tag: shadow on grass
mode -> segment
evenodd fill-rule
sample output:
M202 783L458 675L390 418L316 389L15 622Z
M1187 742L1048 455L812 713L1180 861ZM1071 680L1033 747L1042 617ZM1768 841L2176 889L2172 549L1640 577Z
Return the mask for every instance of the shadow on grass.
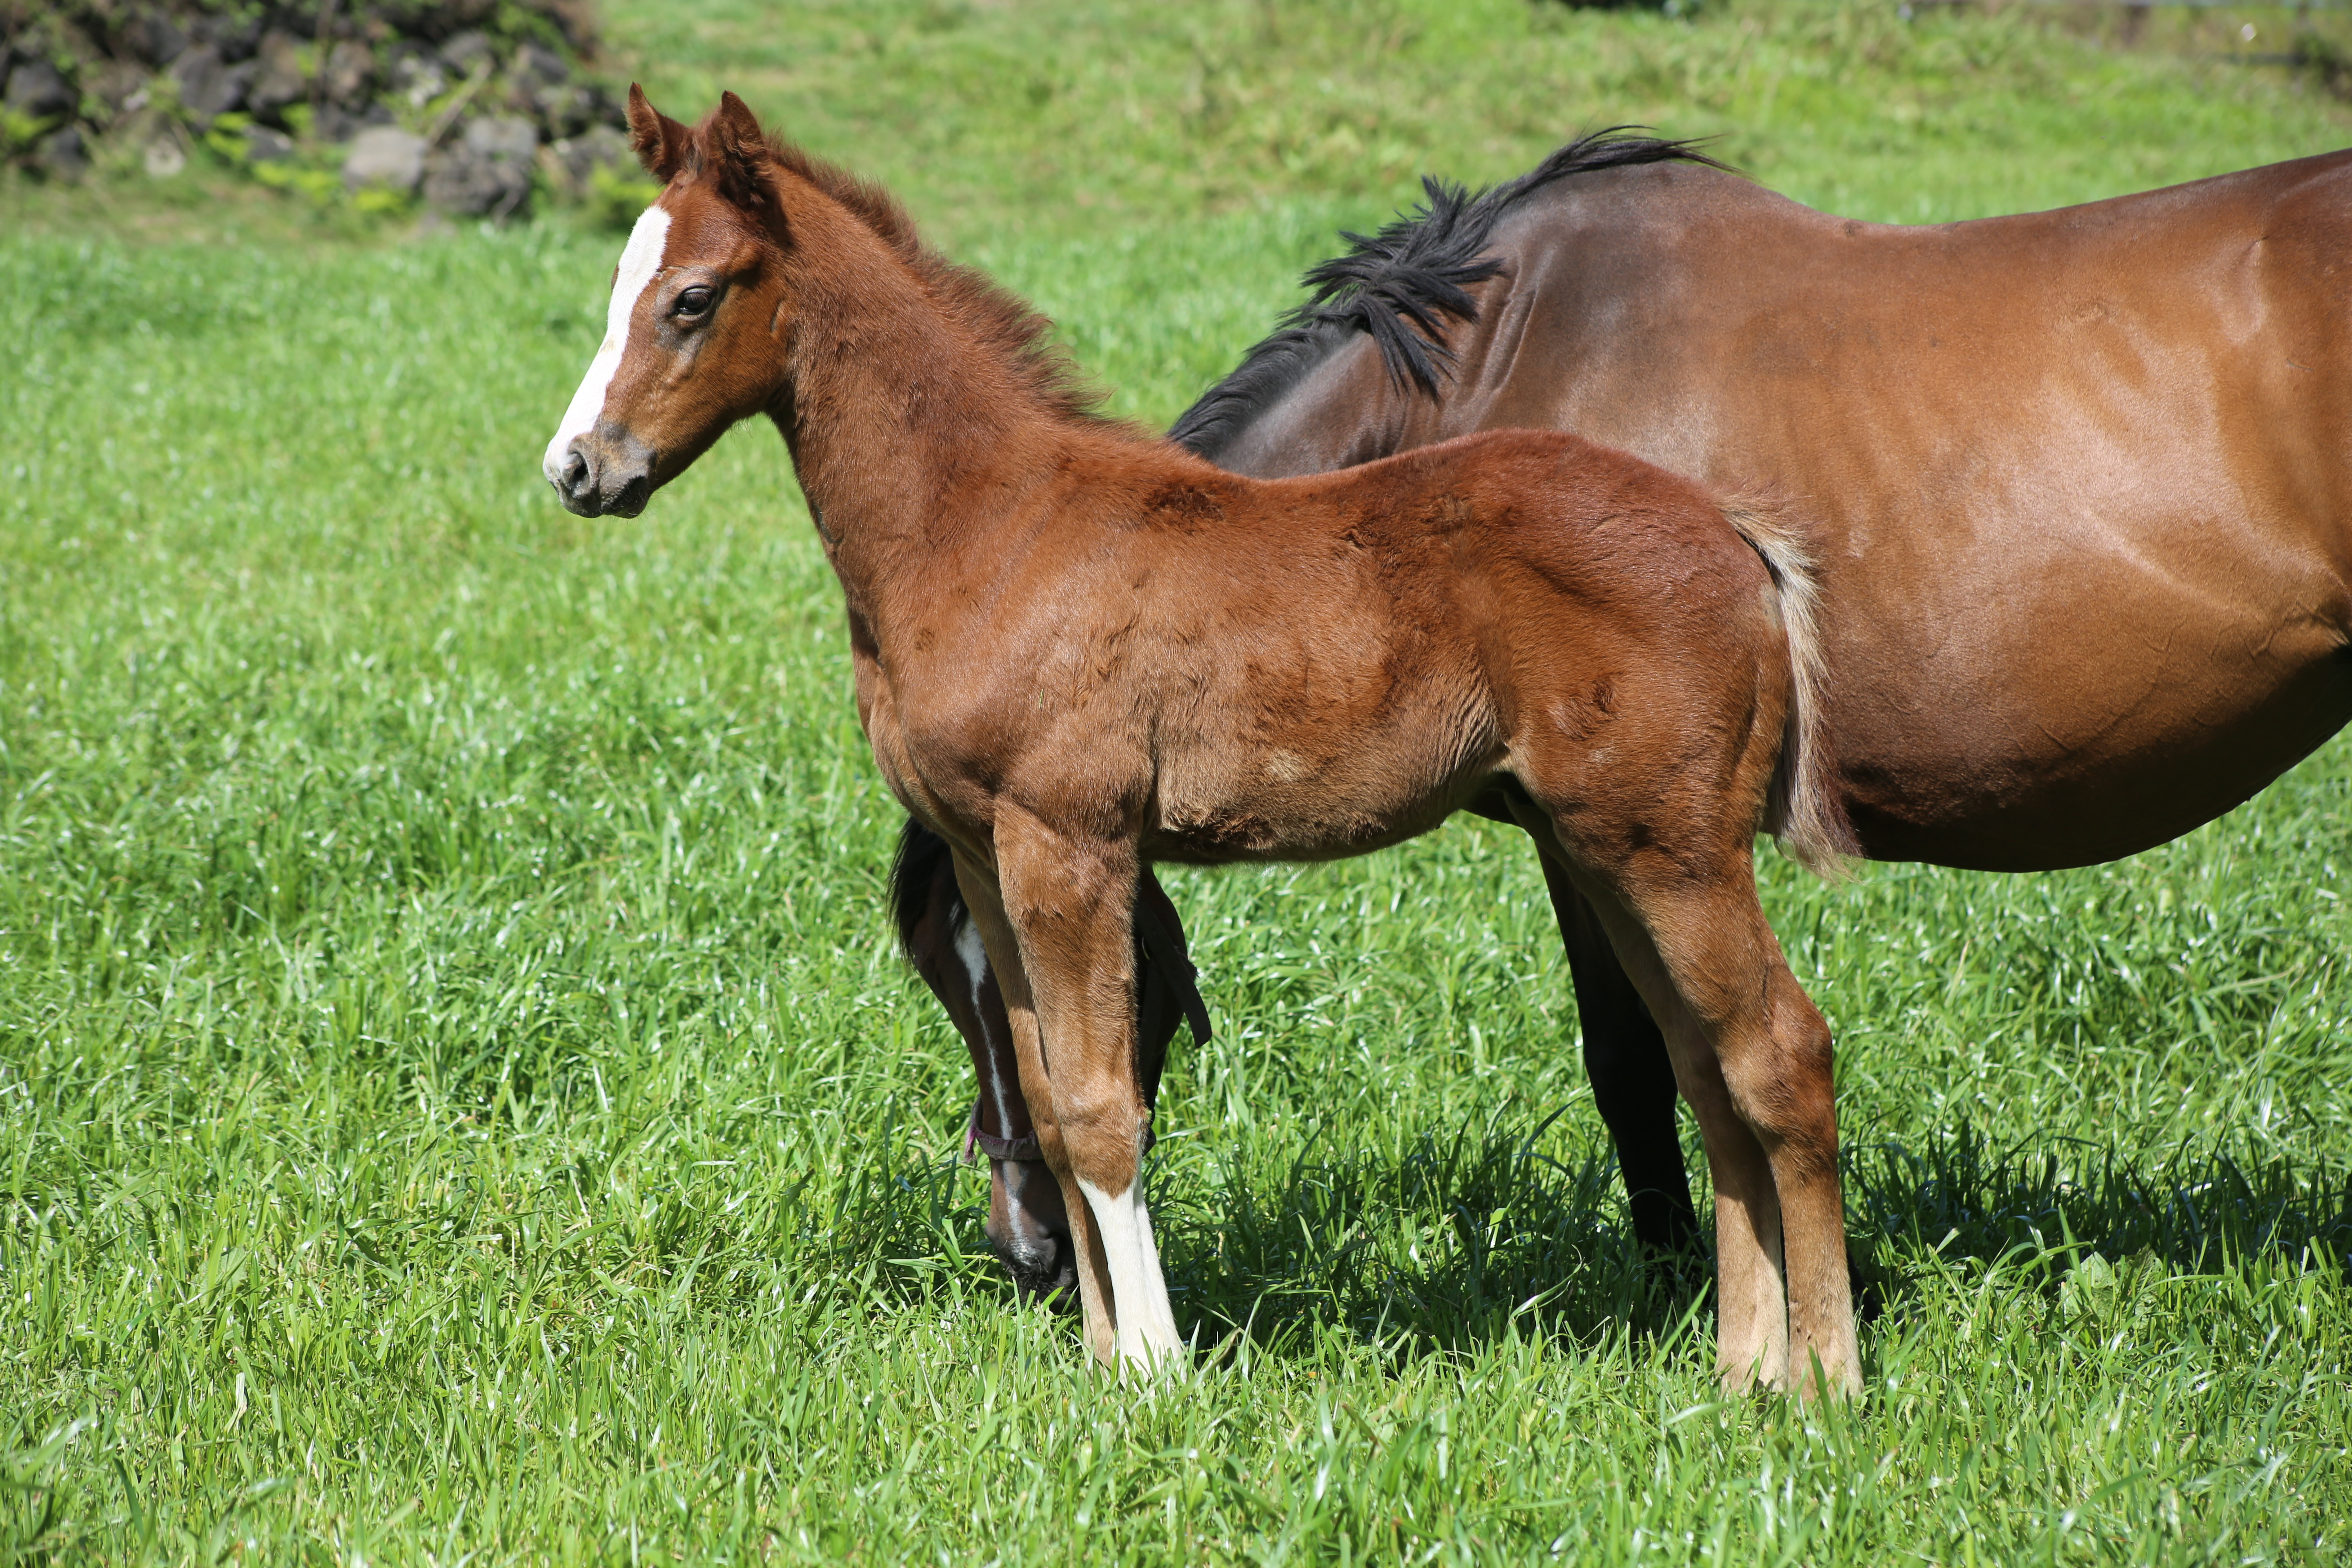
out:
M1515 1332L1589 1343L1617 1332L1655 1338L1707 1316L1711 1257L1659 1259L1642 1252L1626 1224L1613 1159L1559 1160L1538 1148L1548 1123L1497 1121L1390 1152L1334 1153L1322 1138L1282 1171L1240 1171L1197 1149L1155 1179L1155 1220L1181 1328L1205 1346L1244 1334L1259 1353L1283 1354L1336 1329L1403 1356L1473 1349ZM2026 1258L2053 1292L2083 1257L2159 1258L2173 1272L2216 1273L2266 1257L2299 1267L2341 1268L2352 1251L2352 1173L2237 1155L2224 1146L2188 1146L2152 1161L2069 1140L2001 1148L1969 1123L1927 1140L1851 1148L1845 1162L1849 1248L1864 1319L1904 1300L1930 1266ZM950 1167L905 1168L882 1189L867 1184L859 1219L836 1239L841 1265L895 1268L902 1282L951 1269L987 1291L1001 1277L978 1246L979 1207L957 1202Z
M1158 1224L1180 1325L1207 1344L1241 1332L1266 1351L1337 1326L1402 1353L1468 1349L1516 1331L1587 1339L1627 1326L1639 1334L1669 1331L1699 1304L1707 1283L1704 1258L1654 1259L1642 1250L1625 1221L1614 1160L1597 1156L1565 1162L1538 1148L1549 1123L1495 1121L1449 1136L1425 1135L1397 1153L1329 1153L1330 1135L1317 1141L1273 1182L1218 1171L1223 1180L1171 1183Z
M1886 1142L1849 1151L1843 1164L1849 1235L1856 1248L1874 1247L1880 1258L1998 1258L2023 1249L2042 1255L2052 1282L2078 1258L2094 1251L2108 1260L2147 1255L2183 1273L2218 1273L2256 1258L2278 1258L2303 1268L2342 1267L2352 1249L2352 1172L2299 1167L2280 1156L2239 1156L2225 1143L2185 1144L2157 1159L2137 1159L2087 1141L2032 1139L1999 1148L1980 1128L1964 1121L1947 1134L1911 1145Z

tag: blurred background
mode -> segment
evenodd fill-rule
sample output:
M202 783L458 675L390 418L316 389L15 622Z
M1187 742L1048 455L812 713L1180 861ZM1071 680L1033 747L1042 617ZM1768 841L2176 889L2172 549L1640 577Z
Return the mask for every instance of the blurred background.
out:
M635 79L688 117L729 86L814 149L859 160L956 241L987 231L1175 222L1292 199L1394 201L1431 169L1475 182L1517 172L1578 129L1630 120L1724 140L1720 151L1777 189L1856 216L1901 222L1964 216L2102 194L2120 182L2154 183L2308 136L2352 88L2352 22L2340 4L2242 5L2189 0L1938 0L1884 5L1821 0L1692 0L1579 6L1552 0L1201 1L877 0L872 4L557 0L6 0L0 12L9 196L29 221L160 220L150 208L261 219L256 190L294 193L311 216L515 217L580 205L614 222L626 203L609 174L620 88Z

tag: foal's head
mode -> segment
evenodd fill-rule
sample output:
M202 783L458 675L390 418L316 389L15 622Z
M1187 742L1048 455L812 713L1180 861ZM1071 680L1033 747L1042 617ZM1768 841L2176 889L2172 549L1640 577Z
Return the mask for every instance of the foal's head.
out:
M634 145L644 166L667 187L637 220L617 267L603 342L546 451L542 469L570 510L584 516L638 514L653 491L689 466L730 425L774 405L782 390L782 366L774 344L788 324L788 290L778 237L783 232L766 144L752 112L730 92L704 123L691 129L660 115L633 86L627 108Z
M685 469L732 423L761 411L772 415L789 440L805 489L811 455L859 447L847 468L904 455L887 435L872 445L873 432L919 409L923 426L906 433L924 453L961 443L976 451L1009 450L1003 431L1038 416L1047 426L1095 426L1089 395L1049 338L1048 322L1010 294L923 247L901 208L882 190L764 136L752 112L730 92L706 121L690 129L658 113L633 87L628 108L634 148L665 190L637 222L617 268L604 341L545 455L544 471L569 509L583 515L636 515L653 491ZM953 455L942 461L950 472L970 466Z

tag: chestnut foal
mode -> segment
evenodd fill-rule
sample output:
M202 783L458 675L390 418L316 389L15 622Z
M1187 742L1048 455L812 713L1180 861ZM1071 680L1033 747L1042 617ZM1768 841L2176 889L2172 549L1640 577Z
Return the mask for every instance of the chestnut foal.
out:
M1475 798L1498 795L1592 906L1660 1028L1702 1131L1717 1195L1720 1371L1727 1384L1851 1393L1861 1380L1846 1272L1828 1028L1787 967L1756 899L1750 846L1760 829L1816 861L1841 843L1811 725L1811 579L1790 535L1661 469L1566 434L1496 431L1325 476L1253 481L1085 412L1026 308L924 248L887 195L769 140L735 96L690 131L631 91L632 141L664 191L623 252L603 344L545 457L548 477L575 513L632 515L737 420L765 412L780 427L845 597L859 713L882 773L908 810L952 846L955 875L1002 990L1039 1146L1069 1208L1087 1338L1097 1358L1150 1367L1182 1354L1139 1173L1147 1121L1137 1066L1134 911L1139 875L1154 858L1208 863L1359 855L1424 832Z

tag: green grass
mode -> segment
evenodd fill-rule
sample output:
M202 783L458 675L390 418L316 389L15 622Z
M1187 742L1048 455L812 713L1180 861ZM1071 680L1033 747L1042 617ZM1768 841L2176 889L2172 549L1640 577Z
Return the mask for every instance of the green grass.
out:
M1865 1404L1845 1414L1717 1398L1702 1281L1655 1289L1633 1264L1538 877L1514 835L1464 823L1395 853L1331 868L1174 876L1220 1035L1171 1067L1154 1188L1181 1321L1212 1348L1195 1379L1142 1392L1092 1373L1066 1321L1014 1310L980 1241L982 1180L950 1163L971 1088L961 1046L888 950L878 875L898 821L855 729L838 603L772 433L738 431L633 524L570 520L543 493L536 455L592 349L615 242L563 226L359 242L255 205L10 189L0 239L0 1560L361 1563L1503 1559L1748 1563L2334 1561L2351 1517L2352 975L2350 750L2338 742L2227 821L2121 866L2020 879L1886 866L1831 889L1764 856L1768 901L1795 965L1838 1029L1853 1242L1874 1300ZM1741 10L1700 24L1515 10L1112 7L810 9L789 30L719 3L681 20L649 1L617 7L614 32L679 110L725 76L824 148L900 182L920 215L1052 311L1122 412L1164 421L1258 334L1335 224L1374 220L1418 169L1504 174L1573 128L1630 119L1706 132L1784 189L1871 216L1941 216L2083 197L2335 145L2344 112L2274 75L2098 47L1999 16L1894 28L1877 8ZM1231 111L1186 122L1188 37L1223 50ZM1003 61L1036 55L1061 86L1038 100ZM1272 20L1289 61L1223 26ZM1360 151L1284 137L1352 124Z

